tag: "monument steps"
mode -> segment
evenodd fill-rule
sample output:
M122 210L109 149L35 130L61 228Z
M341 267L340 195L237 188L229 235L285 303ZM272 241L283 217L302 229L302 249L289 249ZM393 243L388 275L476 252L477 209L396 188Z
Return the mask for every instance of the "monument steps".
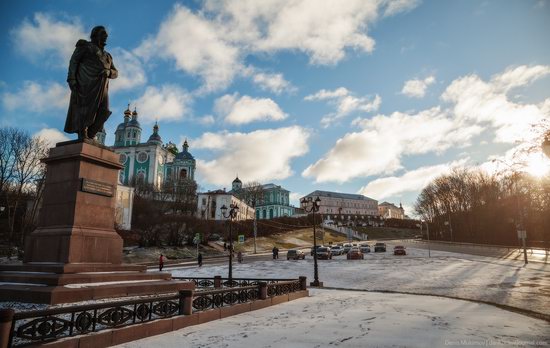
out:
M74 284L79 284L123 281L134 280L138 281L149 280L171 280L171 274L158 272L110 272L88 273L66 273L62 274L48 273L39 274L13 271L0 271L0 282L22 283L39 284L54 286Z
M148 280L126 283L95 285L93 283L82 285L78 287L56 286L42 286L19 284L8 284L0 285L0 299L12 301L34 303L58 304L94 300L108 298L118 298L130 296L153 295L159 294L176 293L180 290L189 289L194 289L194 283L190 282L173 280L158 279L158 280Z

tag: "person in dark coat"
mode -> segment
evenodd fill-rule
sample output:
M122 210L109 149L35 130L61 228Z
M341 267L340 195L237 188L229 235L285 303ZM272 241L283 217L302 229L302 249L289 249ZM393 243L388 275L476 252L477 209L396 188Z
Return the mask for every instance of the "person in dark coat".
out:
M67 81L71 91L70 101L64 130L68 133L78 133L78 139L93 139L98 131L103 129L104 124L110 115L108 93L109 79L114 79L118 77L118 72L113 63L112 56L104 49L108 35L104 26L95 26L90 35L91 41L79 40L71 57L69 65Z
M164 264L165 258L163 254L160 254L159 261L159 271L163 271L162 270L164 266Z
M272 250L273 258L274 259L276 259L276 254L277 248L274 246Z
M201 267L202 267L203 259L202 253L199 253L197 260L198 260L198 266Z

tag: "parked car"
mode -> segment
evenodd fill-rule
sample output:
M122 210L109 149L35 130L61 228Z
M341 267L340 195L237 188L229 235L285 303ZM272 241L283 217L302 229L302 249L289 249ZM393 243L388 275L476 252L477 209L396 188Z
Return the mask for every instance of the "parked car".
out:
M331 247L331 251L333 255L342 255L344 253L344 249L343 246L337 245Z
M332 259L332 254L331 249L327 247L322 246L318 248L317 249L317 259Z
M386 244L382 242L379 242L374 245L374 252L386 252Z
M287 251L287 260L291 260L290 259L294 260L305 259L305 254L302 250L296 249L292 249Z
M394 255L406 255L406 250L404 246L401 246L399 245L394 247Z
M364 259L364 256L359 247L354 247L350 249L350 250L347 254L347 259L349 260L360 259Z
M352 244L350 243L345 243L343 246L343 253L347 254L352 247Z
M371 251L371 249L369 245L367 244L365 244L361 246L360 249L362 253L370 253Z
M310 255L313 256L314 254L314 247L312 247L311 250ZM322 245L317 245L316 248L318 249L324 246Z

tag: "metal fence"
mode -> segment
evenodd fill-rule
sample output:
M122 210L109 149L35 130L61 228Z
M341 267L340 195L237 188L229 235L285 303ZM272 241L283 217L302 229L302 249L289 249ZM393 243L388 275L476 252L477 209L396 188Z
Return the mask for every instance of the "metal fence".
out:
M197 290L209 289L218 288L237 287L254 286L258 286L260 282L265 282L268 284L275 284L281 282L295 281L297 279L280 279L264 278L260 279L256 278L222 278L220 275L215 277L172 277L172 279L188 281L193 281Z
M305 290L305 276L298 279L234 279L227 284L228 279L222 280L223 287L217 289L211 288L210 280L214 278L175 278L193 280L205 289L201 291L183 290L177 294L136 299L124 301L108 302L86 305L70 306L44 310L15 313L11 322L11 328L8 347L21 347L34 344L48 342L68 337L72 337L110 329L123 327L181 315L186 315L211 309L225 307L298 291ZM186 310L186 303L191 305Z

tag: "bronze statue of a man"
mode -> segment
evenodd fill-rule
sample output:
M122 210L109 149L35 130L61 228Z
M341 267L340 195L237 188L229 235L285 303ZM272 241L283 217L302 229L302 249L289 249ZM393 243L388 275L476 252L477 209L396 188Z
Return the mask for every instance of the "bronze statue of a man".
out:
M116 79L119 73L113 64L112 56L104 49L108 35L104 26L95 26L90 35L91 41L79 40L70 60L67 81L71 91L70 102L64 131L68 133L78 133L78 139L93 139L98 131L102 129L103 125L111 114L109 107L108 89L109 79Z

